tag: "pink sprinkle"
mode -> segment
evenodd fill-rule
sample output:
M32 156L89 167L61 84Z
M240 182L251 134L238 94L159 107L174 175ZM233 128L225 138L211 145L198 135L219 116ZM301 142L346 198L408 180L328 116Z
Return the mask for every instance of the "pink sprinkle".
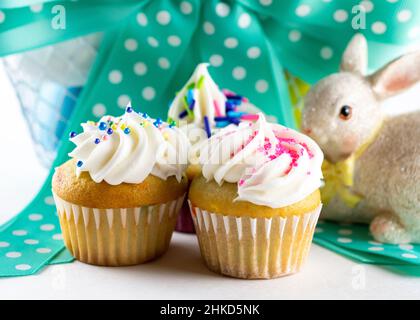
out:
M256 114L245 114L241 116L241 120L250 121L257 121L259 118L260 117Z
M239 186L242 186L245 182L244 178L243 180L242 178L239 182Z
M222 115L218 102L216 100L212 101L214 102L214 105L216 116L221 117Z

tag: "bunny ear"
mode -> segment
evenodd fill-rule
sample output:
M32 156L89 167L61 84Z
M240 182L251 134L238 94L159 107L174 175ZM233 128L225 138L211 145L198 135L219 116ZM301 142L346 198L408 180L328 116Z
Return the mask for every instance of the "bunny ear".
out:
M420 80L420 51L416 51L396 59L375 73L368 77L373 90L379 99L384 99L396 94L410 87Z
M343 72L349 72L358 74L363 76L366 73L368 61L368 47L366 38L361 34L357 34L353 36L343 55L341 64L340 69Z

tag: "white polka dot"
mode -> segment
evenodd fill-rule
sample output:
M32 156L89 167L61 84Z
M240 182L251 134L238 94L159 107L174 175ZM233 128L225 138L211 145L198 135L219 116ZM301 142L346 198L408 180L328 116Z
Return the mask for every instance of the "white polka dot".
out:
M408 37L411 39L415 39L419 37L420 35L420 26L416 26L412 28L411 28L408 34Z
M384 245L382 243L375 241L368 241L369 244L374 245Z
M53 224L43 224L45 225L41 225L40 229L43 231L50 231L56 228L55 227Z
M400 249L405 250L412 250L414 248L413 245L409 244L400 244L399 247Z
M24 240L24 243L30 245L35 245L39 243L39 241L34 239L28 239Z
M212 54L214 55L210 56L209 60L211 65L215 67L218 67L222 65L224 60L222 56L217 54Z
M405 22L409 21L412 17L412 12L410 10L406 9L405 10L401 10L397 15L397 18L399 22Z
M34 221L38 221L43 219L43 215L39 214L31 214L28 216L29 220Z
M243 29L248 28L250 26L251 22L251 17L248 13L245 13L241 14L238 20L238 26Z
M211 35L215 33L215 28L213 24L207 21L203 23L203 29L206 34Z
M374 32L376 34L382 34L386 32L387 28L386 24L384 22L378 21L374 23L373 23L371 27L373 33Z
M288 35L288 39L292 42L298 42L301 38L301 32L297 30L291 30Z
M261 55L261 51L260 48L256 47L251 47L247 50L247 54L248 58L252 59L256 59L257 58Z
M186 1L182 1L180 4L180 9L182 13L187 15L192 13L193 8L190 2Z
M12 233L13 235L18 236L24 236L28 234L29 233L25 230L14 230Z
M154 47L158 47L159 45L159 44L158 40L154 37L151 36L147 38L147 41L150 46Z
M324 232L324 229L319 227L318 226L315 230L315 233L320 233Z
M10 243L3 241L1 241L0 244L0 248L3 248L11 246L10 245Z
M62 234L58 233L59 234L54 234L52 237L53 240L62 240L63 238Z
M169 36L167 40L169 45L172 45L170 46L176 47L180 45L181 44L181 40L178 36L174 35L170 35L172 36Z
M52 250L49 248L40 248L36 249L36 252L39 253L43 254L50 253Z
M4 12L0 10L0 23L3 23L4 22L6 17Z
M146 15L143 13L138 13L137 16L137 20L138 24L142 26L146 26L148 24L148 20Z
M320 55L323 59L328 60L332 58L333 54L333 50L329 47L323 47L320 52Z
M169 24L171 20L171 16L169 12L165 10L164 10L157 12L156 18L157 22L162 25L167 25Z
M54 198L51 196L47 196L46 198L45 196L44 203L51 206L55 204Z
M35 4L30 6L30 10L35 13L37 13L41 11L42 11L43 7L43 4Z
M129 96L124 94L122 95L120 95L117 100L117 103L120 108L126 108L126 107L130 101L131 100Z
M372 11L374 8L374 6L372 2L368 0L363 0L365 1L361 1L359 5L360 5L363 11L368 13Z
M137 62L134 66L134 73L137 75L141 76L146 74L148 69L146 64L142 62Z
M216 5L216 14L220 17L224 17L228 16L230 12L230 8L228 4L221 2Z
M303 4L296 8L296 9L295 13L300 17L304 17L310 14L311 10L311 8L310 6L306 4Z
M341 237L343 238L338 238L337 241L341 243L351 243L352 241L352 239L348 238Z
M339 231L338 229L338 234L346 236L350 235L354 232L352 230L348 229L340 229Z
M268 6L272 4L272 0L261 0L259 1L261 5L266 6Z
M155 97L155 90L154 88L149 86L150 87L145 87L142 92L142 95L145 100L149 100L149 101L154 99Z
M22 271L26 271L32 268L32 266L28 264L18 264L20 265L16 265L15 268L16 269Z
M163 57L162 57L158 59L158 64L160 68L165 69L169 69L170 67L170 62L167 58Z
M7 252L5 256L9 258L18 258L22 256L23 255L19 252Z
M409 253L403 253L401 256L408 259L416 259L418 258L417 255Z
M384 249L385 248L381 247L375 246L377 247L369 247L368 250L371 251L383 251Z
M233 37L228 37L230 38L225 39L224 44L226 47L231 49L237 47L238 45L238 41L237 39Z
M246 69L244 67L238 66L233 69L232 74L233 78L237 80L241 80L245 78L246 76Z
M255 87L257 91L257 92L261 93L265 93L268 89L269 86L267 81L262 79L256 82Z
M114 70L110 72L108 78L111 83L115 84L119 84L122 80L123 77L121 72L118 70Z
M137 49L138 45L137 41L134 39L127 39L124 43L124 47L125 45L126 50L131 51L135 51Z
M97 117L101 117L106 114L106 109L105 105L101 103L96 103L98 104L95 104L92 110L93 115Z
M335 21L340 22L344 22L348 19L348 15L347 11L343 10L340 9L340 10L335 11L333 16Z

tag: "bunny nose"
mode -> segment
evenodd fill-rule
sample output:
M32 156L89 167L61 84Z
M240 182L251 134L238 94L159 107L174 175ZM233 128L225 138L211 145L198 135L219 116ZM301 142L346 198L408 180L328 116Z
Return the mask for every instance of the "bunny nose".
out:
M308 135L312 133L312 129L308 128L303 128L303 132L306 134L308 134Z

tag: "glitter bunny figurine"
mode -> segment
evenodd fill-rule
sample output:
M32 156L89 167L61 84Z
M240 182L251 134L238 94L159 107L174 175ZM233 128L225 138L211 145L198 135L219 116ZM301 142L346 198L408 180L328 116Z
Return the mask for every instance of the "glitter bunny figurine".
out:
M312 88L306 97L302 118L302 131L312 137L321 147L326 159L323 164L323 172L325 184L321 191L324 205L322 218L339 221L370 223L370 231L377 241L398 244L411 242L420 244L420 111L392 117L385 116L381 108L381 101L410 87L420 80L420 51L407 54L391 62L375 73L366 76L367 62L367 41L363 35L357 33L349 44L343 55L340 72L324 78Z

